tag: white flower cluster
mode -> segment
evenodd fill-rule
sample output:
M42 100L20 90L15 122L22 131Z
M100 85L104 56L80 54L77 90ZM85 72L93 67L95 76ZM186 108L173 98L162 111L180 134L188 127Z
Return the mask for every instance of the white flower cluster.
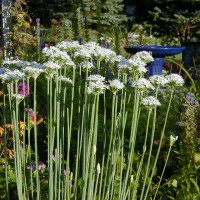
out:
M106 88L107 90L107 86L104 82L100 81L95 81L97 82L90 81L89 84L88 89L88 93L91 94L95 95L99 94L103 94L105 90Z
M55 61L60 62L59 64L70 66L73 66L71 67L75 66L75 65L70 56L65 52L56 47L52 46L48 47L45 47L42 52L45 55L55 62Z
M150 82L157 87L162 86L163 86L168 82L167 78L163 77L165 76L159 75L152 75L154 76L150 76L149 79Z
M121 73L128 73L132 71L132 68L130 64L127 59L122 57L120 61L117 65L117 68L121 71L123 72Z
M62 50L64 50L68 52L68 51L72 51L80 48L79 42L77 41L63 41L59 43L55 46L58 48Z
M99 60L104 60L108 61L114 56L116 56L116 53L115 52L111 50L100 46L95 42L89 42L87 43L83 45L82 44L82 48L83 48L88 52L89 52L92 57L94 57Z
M123 58L121 55L115 55L117 56L113 56L110 60L110 63L115 64L120 62Z
M95 81L93 82L98 81L104 81L105 79L106 78L98 74L94 74L96 75L91 75L86 79L90 81Z
M94 68L94 67L93 63L92 63L88 61L84 61L80 63L80 66L84 69L88 69L89 70Z
M82 45L81 48L77 51L74 53L74 58L83 60L85 59L89 60L87 59L91 59L91 52L89 51L85 48L84 49Z
M138 59L137 57L139 57L141 60L142 61L146 63L148 63L154 61L154 60L151 53L146 51L139 51L141 52L137 52L134 56L133 54L132 59L135 57Z
M179 75L177 74L172 73L172 74L166 76L166 77L168 84L172 86L173 87L183 86L184 82L183 78Z
M0 74L0 78L4 84L4 82L9 82L17 80L22 80L25 76L25 74L21 71L17 69L11 70L7 70L9 69L3 68L5 69L1 71L3 72Z
M31 66L26 67L23 69L22 69L24 73L25 73L27 77L32 77L36 79L41 73L45 72L44 67L42 64L35 62L31 62Z
M70 78L62 76L60 76L57 78L61 81L66 82L72 84L72 80Z
M124 84L120 81L116 79L115 79L111 81L109 81L109 89L115 94L117 94L115 93L119 91L117 90L120 90L124 88Z
M147 97L146 97L141 100L141 104L145 106L148 106L150 108L157 106L160 106L161 104L158 99L157 99L153 96L149 96Z
M6 66L9 65L7 66L13 65L22 67L30 65L31 64L27 61L20 61L22 60L15 59L12 57L10 58L6 58L6 59L2 61L2 63L3 67L5 64Z
M139 56L135 55L133 56L131 57L133 58L128 59L128 61L133 68L134 69L136 69L138 67L145 67L146 65L147 64L143 61L142 60Z
M20 102L26 97L24 95L18 94L13 94L12 97L14 98L19 102Z
M88 81L89 79L88 93L91 94L95 95L99 94L103 94L105 90L106 88L107 90L107 85L104 83L105 77L101 77L103 76L96 74L98 75L92 75L87 78Z
M172 137L174 136L170 135L170 143L171 147L178 139L178 136Z
M155 88L154 87L150 82L150 81L144 78L140 78L132 82L131 87L133 87L143 91L147 89L151 89L154 90Z

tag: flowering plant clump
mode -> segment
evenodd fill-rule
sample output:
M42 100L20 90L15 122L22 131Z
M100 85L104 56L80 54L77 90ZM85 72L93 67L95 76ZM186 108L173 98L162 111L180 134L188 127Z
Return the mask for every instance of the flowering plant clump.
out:
M41 59L45 60L41 63L7 59L3 63L4 68L0 71L0 78L4 86L4 112L5 116L8 110L11 114L10 120L12 125L13 145L13 159L17 192L17 199L41 199L44 195L48 200L59 199L68 200L73 198L78 199L99 199L104 200L125 199L130 200L139 197L143 200L149 199L154 191L156 199L157 192L154 186L162 180L162 173L158 182L151 181L154 176L161 147L154 149L153 143L156 132L163 133L160 137L160 146L164 137L166 126L174 91L176 86L182 86L184 82L180 76L175 74L164 76L157 75L147 78L146 73L146 64L154 60L151 53L143 51L134 55L129 59L117 54L112 50L103 47L94 42L80 44L75 41L62 41L55 46L45 47L42 51ZM162 128L157 127L157 111L163 106L157 94L160 89L171 86L171 93ZM136 146L141 124L146 124L146 129L142 135L143 149ZM42 100L38 97L41 80L46 92ZM45 152L40 146L40 136L44 136L43 142L46 146ZM4 153L5 165L5 170L10 162ZM138 154L137 162L132 156ZM4 117L4 128L8 119ZM9 179L5 180L9 189ZM43 117L37 113L45 112ZM37 126L43 122L43 128ZM5 138L1 138L0 142L5 142ZM37 109L42 104L42 110ZM31 85L31 96L29 89ZM144 114L145 118L140 117ZM18 128L21 123L21 129Z

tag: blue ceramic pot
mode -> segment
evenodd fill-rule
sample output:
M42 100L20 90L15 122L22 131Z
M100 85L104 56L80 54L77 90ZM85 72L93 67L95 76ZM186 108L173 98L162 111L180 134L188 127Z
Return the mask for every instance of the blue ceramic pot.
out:
M136 46L125 46L124 48L128 53L133 54L134 54L140 51L146 51L151 52L154 59L155 60L147 65L148 71L148 75L151 76L155 74L161 74L163 69L163 65L165 60L165 56L172 56L181 53L185 50L185 47L183 46L170 46L152 45L140 45Z
M148 71L148 76L151 76L155 74L161 74L162 72L165 59L166 58L154 58L154 61L149 63L148 63L147 67Z

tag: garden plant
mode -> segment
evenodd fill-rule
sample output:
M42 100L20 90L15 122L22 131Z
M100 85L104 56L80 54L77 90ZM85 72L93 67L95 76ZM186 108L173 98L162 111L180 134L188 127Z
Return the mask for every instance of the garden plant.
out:
M42 52L42 63L32 62L11 58L3 60L0 77L2 84L3 117L1 127L1 175L2 190L1 197L5 199L90 199L118 199L122 200L129 199L157 199L158 192L163 179L170 153L178 137L172 134L166 136L166 126L174 94L177 87L183 87L184 81L179 74L155 75L147 78L145 65L153 60L151 53L143 51L125 59L110 49L104 48L94 42L88 42L80 45L77 41L63 41L53 46L45 47ZM161 125L157 127L158 112L163 106L159 96L163 90L169 91L169 97L163 111L165 113ZM163 141L167 142L167 156L162 170L157 170L157 165L163 143ZM158 145L154 145L155 135L160 134ZM43 135L45 145L40 147L40 135ZM40 94L42 82L45 94ZM42 102L43 107L39 106Z

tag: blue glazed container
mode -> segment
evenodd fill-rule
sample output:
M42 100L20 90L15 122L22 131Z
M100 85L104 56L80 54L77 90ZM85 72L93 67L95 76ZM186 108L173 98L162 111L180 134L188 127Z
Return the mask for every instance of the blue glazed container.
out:
M128 53L133 54L134 54L140 51L146 51L151 52L154 59L155 60L147 65L148 71L148 75L151 76L155 74L161 74L162 72L165 59L166 56L172 56L181 53L185 50L185 47L183 46L171 46L153 45L140 45L136 46L125 46L124 48Z
M165 59L166 58L154 58L154 61L149 63L148 63L147 67L148 71L148 76L151 76L155 74L161 74L162 72Z

